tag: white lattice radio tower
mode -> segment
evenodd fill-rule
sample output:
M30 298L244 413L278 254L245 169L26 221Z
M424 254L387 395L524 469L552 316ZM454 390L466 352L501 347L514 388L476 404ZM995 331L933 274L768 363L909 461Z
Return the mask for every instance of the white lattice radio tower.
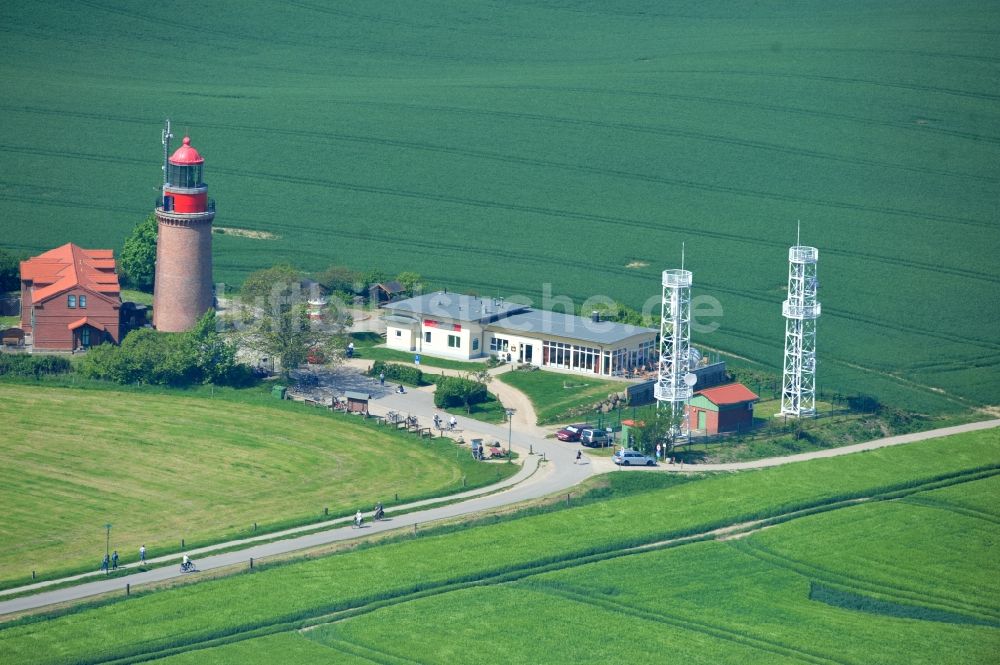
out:
M799 245L797 237L797 244L789 249L788 299L784 301L782 309L786 322L784 361L780 415L798 417L815 415L816 326L816 321L821 313L821 306L817 299L818 283L817 274L818 248Z
M691 355L690 342L691 314L691 296L692 272L683 269L683 253L682 249L682 268L662 271L662 300L658 378L653 392L658 404L658 408L669 409L672 422L676 424L673 434L675 441L687 439L691 433L685 406L692 395L693 375L689 372Z

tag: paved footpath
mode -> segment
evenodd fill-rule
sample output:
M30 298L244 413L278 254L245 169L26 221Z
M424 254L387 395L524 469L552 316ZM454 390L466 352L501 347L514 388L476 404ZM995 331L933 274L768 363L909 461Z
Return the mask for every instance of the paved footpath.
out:
M496 380L491 386L504 403L518 408L510 427L479 422L469 418L460 418L456 433L465 439L482 438L487 441L497 440L506 445L509 437L522 462L522 468L515 476L497 485L439 499L431 499L387 510L387 519L378 523L369 522L360 530L341 520L329 529L296 535L317 528L313 525L190 551L201 571L236 565L248 565L251 558L256 560L399 528L410 528L438 520L464 516L567 490L591 475L615 469L607 458L584 458L588 463L576 465L575 456L579 445L544 437L548 431L537 427L530 402L516 391ZM179 555L150 560L151 564L170 563L166 566L116 579L102 579L0 602L0 616L111 592L124 592L126 583L136 586L183 576L178 567ZM876 440L856 445L741 463L688 465L661 465L652 470L680 472L725 471L770 467L812 459L837 456L965 432L999 427L999 419ZM404 395L391 392L391 386L380 387L376 381L369 381L372 414L383 415L390 410L417 417L422 426L430 426L434 413L432 387L408 390ZM0 595L9 595L57 583L96 576L100 573L88 573L70 578L7 590ZM340 371L353 373L359 368L366 368L370 361L356 360ZM234 547L242 549L213 555L209 552ZM393 516L395 512L421 507L425 509ZM277 537L284 538L273 542L254 542ZM357 390L357 374L349 377ZM547 463L539 463L543 454ZM629 469L637 473L645 468ZM457 500L447 505L433 505Z

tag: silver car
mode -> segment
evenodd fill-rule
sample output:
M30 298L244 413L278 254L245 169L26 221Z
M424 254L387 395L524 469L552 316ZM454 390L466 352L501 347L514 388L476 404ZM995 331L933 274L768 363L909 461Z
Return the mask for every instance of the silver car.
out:
M615 452L612 459L615 464L622 466L642 466L640 465L653 466L657 465L655 459L635 450L629 449L624 450L619 450Z

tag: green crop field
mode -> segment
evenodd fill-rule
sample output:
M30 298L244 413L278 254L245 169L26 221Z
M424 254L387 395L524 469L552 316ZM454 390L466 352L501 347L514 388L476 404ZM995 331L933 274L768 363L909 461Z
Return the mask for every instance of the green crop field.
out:
M450 442L418 442L415 438L361 424L354 418L321 414L275 402L275 406L257 406L213 399L0 384L0 466L7 470L0 492L3 515L0 525L0 587L28 581L34 569L43 579L73 570L96 570L105 551L105 523L112 523L110 544L127 562L137 560L139 545L146 544L150 557L180 550L182 537L189 547L252 535L255 522L259 533L321 519L327 507L332 517L370 508L379 500L388 503L460 491L464 487L496 482L498 467L470 462L467 454L457 456Z
M623 382L586 378L579 375L574 375L541 371L519 371L496 374L497 379L525 393L531 401L536 413L538 424L566 423L570 421L578 422L594 419L593 405L606 399L611 393L623 393L628 385Z
M119 248L130 227L150 212L161 176L160 130L165 116L204 153L210 194L218 200L217 226L273 233L271 240L224 233L214 236L216 279L235 286L251 271L285 259L311 271L333 264L422 273L431 286L525 296L545 307L545 292L576 302L599 293L639 307L659 297L661 269L678 267L684 241L697 295L715 297L724 308L717 332L695 332L695 341L780 370L788 248L802 220L802 242L820 248L819 389L876 394L887 402L927 413L1000 403L998 318L1000 151L1000 16L990 2L914 0L734 4L730 2L577 1L496 4L479 0L375 3L334 7L315 2L173 2L166 6L123 5L105 0L70 3L43 1L0 6L0 70L5 92L0 104L0 246L35 252L67 242Z
M266 663L291 655L313 662L451 663L504 662L651 662L987 663L1000 646L1000 609L995 591L997 521L965 515L954 525L951 512L921 503L925 497L961 496L965 506L993 506L1000 459L998 429L752 472L709 477L545 513L413 538L293 564L262 568L255 572L117 600L42 621L25 621L0 627L0 649L12 662L57 663L171 656L177 662ZM739 540L699 541L628 554L628 548L739 525L752 530ZM636 630L635 639L616 640L617 630Z

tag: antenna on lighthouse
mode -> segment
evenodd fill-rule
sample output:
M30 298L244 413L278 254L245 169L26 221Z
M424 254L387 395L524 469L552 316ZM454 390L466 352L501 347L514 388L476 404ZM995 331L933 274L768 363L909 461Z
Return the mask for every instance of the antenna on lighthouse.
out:
M168 163L170 148L170 141L174 136L171 132L171 124L169 118L167 118L161 134L161 141L163 145L163 163L162 167L163 173L163 181L164 185L168 184Z

